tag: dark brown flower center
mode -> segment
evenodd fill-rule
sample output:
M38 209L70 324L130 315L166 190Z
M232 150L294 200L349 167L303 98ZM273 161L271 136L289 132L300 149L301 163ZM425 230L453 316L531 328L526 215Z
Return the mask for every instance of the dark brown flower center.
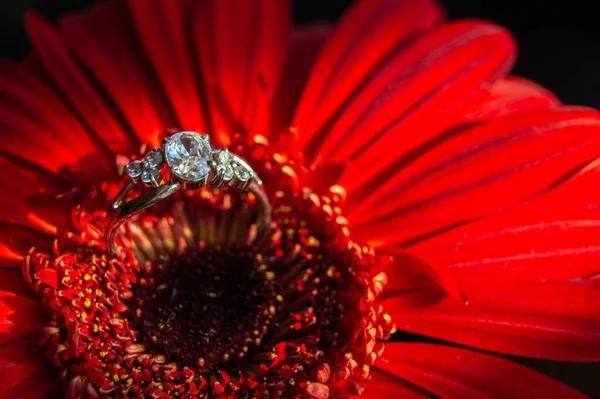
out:
M189 250L182 254L160 259L147 265L140 273L138 282L132 290L134 294L130 303L133 325L140 333L141 342L154 354L164 354L168 360L196 370L200 374L213 373L219 370L242 369L247 361L248 351L259 345L271 322L280 303L277 299L279 289L268 266L258 260L255 249L246 245L234 244L222 244Z

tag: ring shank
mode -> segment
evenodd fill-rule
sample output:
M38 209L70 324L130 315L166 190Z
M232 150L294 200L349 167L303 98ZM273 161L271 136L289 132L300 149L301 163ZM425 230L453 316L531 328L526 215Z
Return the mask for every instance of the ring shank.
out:
M260 235L267 231L271 223L272 219L271 209L271 205L269 201L268 196L264 189L262 184L253 179L247 190L255 196L257 200L259 207L259 212L257 220L257 226L259 234Z
M116 196L107 211L107 218L105 224L105 242L107 250L113 255L117 252L117 247L115 238L120 227L128 220L135 215L148 208L169 197L182 188L180 183L176 183L170 182L159 186L135 198L125 202L127 195L136 183L132 180L127 183ZM262 184L253 179L245 190L251 193L256 197L259 207L259 212L257 222L258 232L261 234L268 230L271 222L271 208L268 196L263 188Z

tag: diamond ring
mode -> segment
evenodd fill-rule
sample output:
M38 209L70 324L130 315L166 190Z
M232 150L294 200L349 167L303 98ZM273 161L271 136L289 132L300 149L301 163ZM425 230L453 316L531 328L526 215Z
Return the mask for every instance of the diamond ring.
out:
M135 160L128 164L125 169L131 180L117 194L108 208L104 230L107 250L114 254L116 250L115 236L118 230L129 218L167 198L179 190L194 190L206 186L217 188L229 187L252 193L256 197L259 207L257 226L260 234L267 229L271 221L271 207L261 181L249 165L241 158L225 149L211 149L208 135L187 131L181 131L163 140L162 149L155 149L147 153L143 160ZM131 189L140 181L152 189L129 201L125 201ZM169 181L163 183L161 169L166 165L169 169Z

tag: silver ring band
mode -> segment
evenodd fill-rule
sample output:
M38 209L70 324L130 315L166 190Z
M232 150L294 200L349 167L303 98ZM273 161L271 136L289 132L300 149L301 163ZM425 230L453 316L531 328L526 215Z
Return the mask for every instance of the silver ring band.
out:
M107 211L104 233L106 247L110 254L115 254L117 250L115 238L120 227L133 216L167 198L181 189L193 190L206 186L218 188L229 187L252 193L256 197L259 207L256 224L260 235L266 232L271 224L271 206L267 195L258 176L243 159L225 149L211 149L207 136L192 132L179 132L163 141L163 150L156 149L148 153L143 161L134 161L127 166L127 173L131 179L119 192L112 201ZM130 191L140 180L152 189L129 201L125 201ZM165 163L169 166L169 181L163 184L160 172Z

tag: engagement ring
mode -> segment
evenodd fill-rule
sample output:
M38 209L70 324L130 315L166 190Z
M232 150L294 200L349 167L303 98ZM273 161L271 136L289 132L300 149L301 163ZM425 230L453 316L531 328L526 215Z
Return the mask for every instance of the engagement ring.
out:
M116 250L115 236L118 230L128 219L145 209L167 198L179 190L193 190L208 186L215 188L229 187L251 193L256 197L259 207L257 226L260 233L266 231L271 221L271 207L261 181L251 167L241 158L227 149L211 149L208 135L183 130L163 140L162 149L155 149L147 153L143 160L135 160L128 164L125 169L127 174L131 179L120 191L109 206L104 230L107 250L114 254ZM153 189L137 197L125 202L131 189L140 181ZM169 169L169 181L163 184L161 170L166 165Z

